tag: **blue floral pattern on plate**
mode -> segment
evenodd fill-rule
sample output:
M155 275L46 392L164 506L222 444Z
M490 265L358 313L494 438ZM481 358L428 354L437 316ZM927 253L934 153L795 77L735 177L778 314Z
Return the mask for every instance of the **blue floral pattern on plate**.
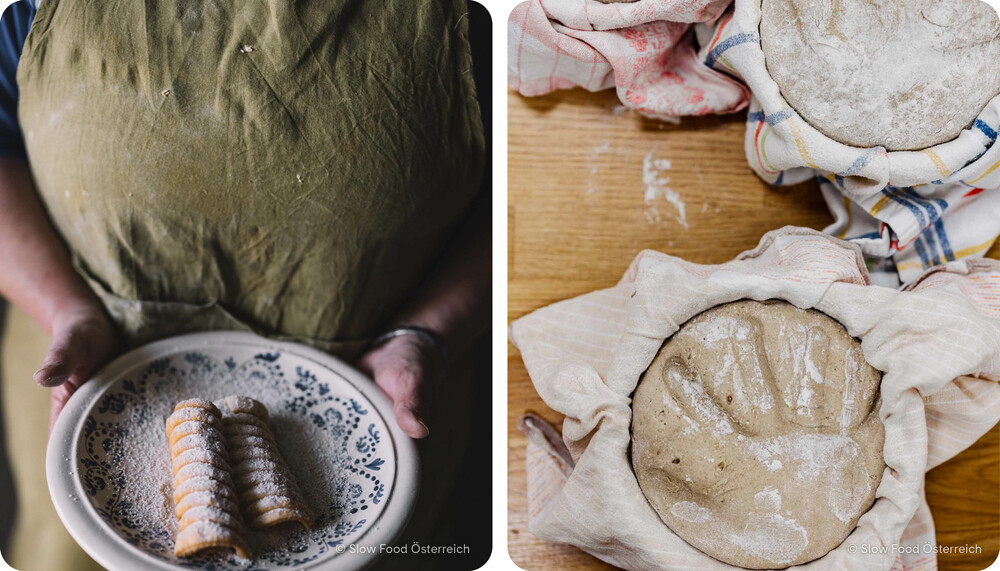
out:
M300 567L337 556L339 545L357 542L378 518L391 491L395 475L394 448L384 421L359 390L337 373L297 355L277 351L240 354L237 348L224 355L195 351L180 352L154 360L114 383L97 401L84 420L77 450L77 471L83 488L99 517L127 542L158 558L180 566L207 569L242 569ZM287 422L311 423L328 439L321 445L336 450L337 464L328 468L344 474L326 505L312 505L317 517L313 531L301 531L286 545L262 549L256 546L251 565L234 557L211 556L183 559L173 557L173 530L144 526L132 517L133 507L120 493L126 484L125 457L129 453L130 428L154 415L162 415L174 403L164 403L160 393L170 384L192 379L223 394L229 381L236 379L280 392L282 410L271 409L272 422L281 416Z

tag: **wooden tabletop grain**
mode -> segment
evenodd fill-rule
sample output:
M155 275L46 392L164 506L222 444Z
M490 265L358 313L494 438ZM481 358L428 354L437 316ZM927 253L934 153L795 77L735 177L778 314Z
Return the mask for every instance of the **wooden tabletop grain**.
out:
M612 91L593 94L576 89L530 99L511 93L508 98L508 317L510 321L544 305L615 284L633 257L642 249L657 249L699 263L721 263L754 246L765 232L788 224L821 229L832 221L814 182L781 188L769 187L754 175L743 156L744 113L721 117L685 118L677 125L646 119L624 110ZM939 555L940 569L977 571L990 565L1000 552L1000 431L996 426L975 445L927 475L927 495L935 520L938 544L948 546L979 545L979 555ZM531 535L526 524L525 439L516 427L518 417L531 410L561 428L561 416L547 407L534 391L516 349L508 343L508 516L508 546L511 559L524 569L597 569L609 566L571 546L546 543ZM997 258L996 244L990 255Z

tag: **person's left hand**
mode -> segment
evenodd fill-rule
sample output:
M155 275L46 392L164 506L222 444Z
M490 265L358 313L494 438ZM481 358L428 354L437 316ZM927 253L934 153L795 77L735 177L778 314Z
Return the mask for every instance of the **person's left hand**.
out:
M429 386L437 377L442 366L441 359L435 346L430 342L415 335L402 335L391 339L366 353L358 363L359 369L374 379L376 383L392 400L394 413L398 424L407 435L416 439L428 437L429 430L424 421L428 406L427 398Z

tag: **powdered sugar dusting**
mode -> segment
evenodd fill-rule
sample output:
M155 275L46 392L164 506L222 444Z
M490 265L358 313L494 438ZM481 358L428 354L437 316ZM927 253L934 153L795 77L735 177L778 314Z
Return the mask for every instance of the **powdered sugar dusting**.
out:
M98 472L90 472L80 463L80 476L92 502L106 522L156 556L172 562L173 540L178 530L174 502L174 471L164 423L176 402L195 396L212 401L231 394L249 394L269 408L274 439L285 463L266 467L290 472L298 482L297 490L317 516L314 529L274 528L265 531L249 530L248 539L254 550L254 565L266 566L295 554L295 558L333 556L332 546L369 529L382 510L392 486L395 470L391 441L384 440L388 430L378 415L355 389L328 371L318 376L302 367L292 366L288 380L277 363L280 353L253 356L251 351L241 367L231 358L224 364L202 353L179 354L153 363L113 385L95 406L79 444L80 461L107 462ZM209 458L195 447L178 453L194 463L177 462L177 480L199 483L230 480L230 467L203 463ZM270 477L258 482L244 481L249 497L272 495L282 487ZM239 559L214 556L204 560L219 569L241 565ZM176 450L206 441L202 435L175 439ZM228 454L230 464L248 463L263 466L261 458ZM174 433L187 431L187 422L176 425ZM289 356L290 362L308 364L301 357ZM205 492L199 489L188 492L186 498Z
M251 394L271 410L276 440L293 473L309 484L303 488L307 503L319 509L339 502L335 499L347 488L347 475L330 468L340 464L339 448L322 446L328 439L317 426L307 420L281 414L283 396L273 387L259 386L250 378L231 378L226 386L206 386L185 379L160 387L158 407L166 411L177 401L196 395L213 400L234 393ZM120 490L125 517L137 527L164 530L172 537L176 532L177 524L174 513L171 459L162 418L143 409L125 423L129 432L129 453L125 455L122 467L122 484ZM286 530L250 531L251 543L258 552L304 545L309 540L307 532ZM277 491L273 482L262 482L261 493L273 493ZM197 450L190 450L180 454L200 456L205 454Z

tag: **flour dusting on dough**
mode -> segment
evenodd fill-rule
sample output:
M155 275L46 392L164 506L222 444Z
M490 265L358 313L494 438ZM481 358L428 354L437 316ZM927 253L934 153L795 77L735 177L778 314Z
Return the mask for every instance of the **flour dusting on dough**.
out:
M734 429L728 417L716 406L706 392L700 380L685 378L677 367L671 367L667 373L668 378L674 386L680 387L694 407L696 416L701 423L706 424L712 429L714 434L719 436L733 433Z
M676 517L683 520L694 523L703 523L712 519L711 512L707 508L701 507L696 502L685 501L674 503L671 509L671 513Z
M733 392L734 399L730 405L746 415L752 410L770 411L776 404L770 392L764 385L764 372L759 358L746 357L745 347L752 345L760 334L759 328L754 328L743 320L725 317L721 317L715 320L694 323L677 334L678 337L693 337L710 349L722 351L722 361L714 371L712 386L718 395L721 387L729 387Z
M864 482L864 486L855 486L851 488L845 493L841 490L828 489L827 498L830 504L832 511L837 518L843 522L850 522L861 509L865 507L871 488L870 483Z
M633 466L641 488L658 514L676 533L706 553L731 565L763 569L783 568L817 559L842 542L872 501L885 465L881 460L882 434L875 401L880 375L864 362L862 348L840 325L817 312L807 312L788 304L745 301L725 305L688 320L662 347L637 386L633 399ZM851 405L842 404L849 394Z
M776 457L782 457L787 461L794 461L797 466L794 478L804 484L809 484L821 476L829 478L845 470L859 454L859 446L850 438L840 435L805 433L796 433L763 439L747 437L741 434L737 435L737 440L744 443L751 454L772 471L782 468L782 464ZM773 467L771 462L778 462Z
M732 541L748 553L778 563L790 563L808 547L808 535L806 530L793 519L775 513L763 514L752 512L748 515L746 528L732 535Z
M755 494L754 498L756 506L760 509L777 512L781 507L782 498L780 492L775 488L767 485L762 491Z

